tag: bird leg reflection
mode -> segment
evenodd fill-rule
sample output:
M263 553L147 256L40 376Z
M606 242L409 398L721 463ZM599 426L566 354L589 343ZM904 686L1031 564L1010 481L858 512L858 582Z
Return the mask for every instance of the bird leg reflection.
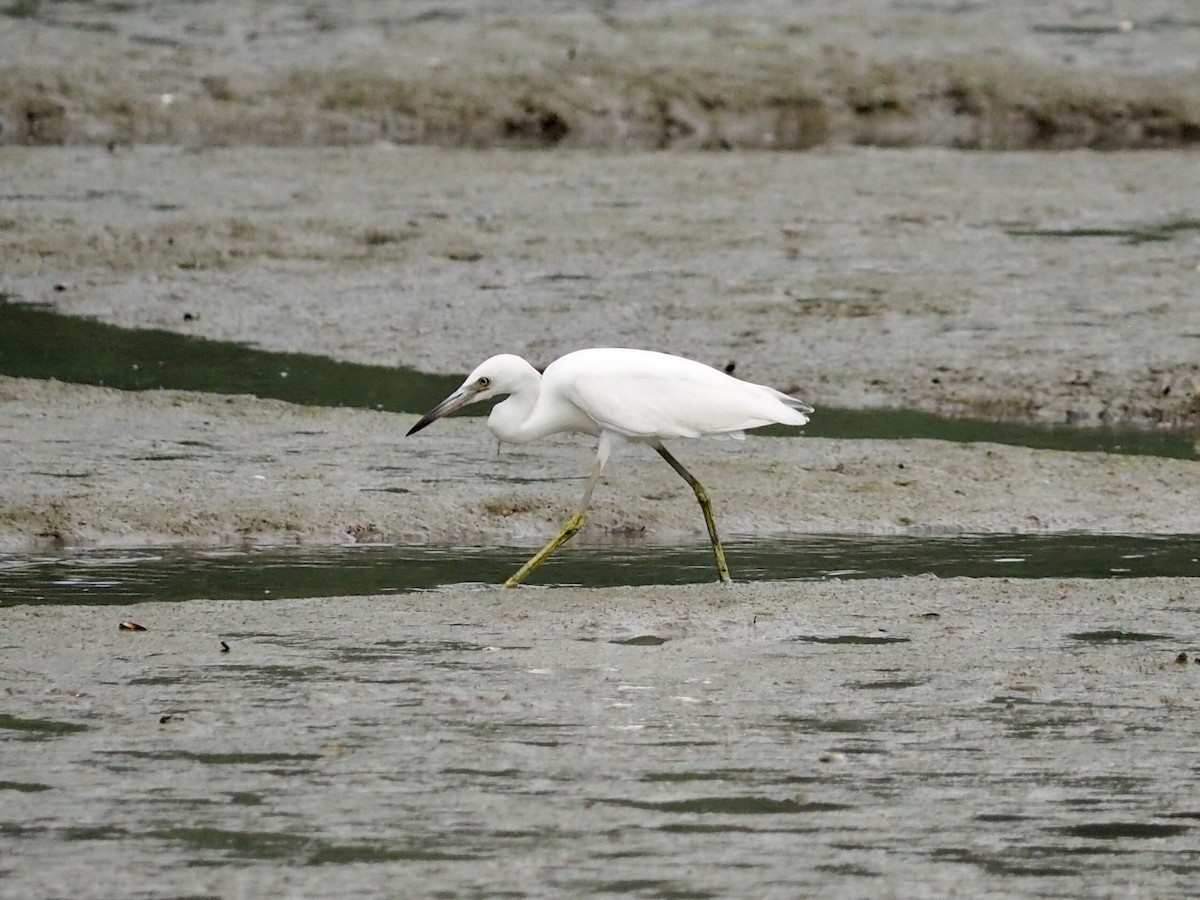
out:
M582 529L586 521L585 513L591 499L592 493L602 471L607 451L598 456L593 466L578 510L558 534L544 547L503 583L503 587L510 588L518 586L534 571L539 567L558 549Z
M689 485L693 490L702 510L712 545L721 582L730 584L731 578L712 512L711 501L705 488L665 447L661 442L655 441L652 446Z

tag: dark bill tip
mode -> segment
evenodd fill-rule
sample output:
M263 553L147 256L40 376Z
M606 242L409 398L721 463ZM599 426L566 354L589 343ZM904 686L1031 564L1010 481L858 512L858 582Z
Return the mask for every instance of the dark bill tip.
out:
M407 432L406 436L410 436L422 430L436 420L436 417L431 415L427 415L420 420Z
M433 408L408 431L406 435L411 435L422 430L435 421L454 412L470 403L474 395L462 388L460 389Z

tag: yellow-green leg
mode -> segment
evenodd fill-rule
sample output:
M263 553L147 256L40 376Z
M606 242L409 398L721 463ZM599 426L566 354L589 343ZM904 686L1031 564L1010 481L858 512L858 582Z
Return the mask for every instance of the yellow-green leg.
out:
M709 497L705 488L659 441L653 445L656 450L689 485L693 490L702 510L713 549L720 580L724 583L730 583L731 579L724 552L717 531Z
M541 550L530 559L515 573L504 582L503 587L510 588L518 586L535 570L539 567L560 547L583 528L586 521L584 511L580 510L572 517L557 536L553 539Z
M595 486L611 448L611 438L606 439L602 437L596 460L592 468L579 509L558 534L543 548L531 558L515 573L503 583L503 587L510 588L518 586L533 572L539 567L557 550L583 528L586 521L585 513Z

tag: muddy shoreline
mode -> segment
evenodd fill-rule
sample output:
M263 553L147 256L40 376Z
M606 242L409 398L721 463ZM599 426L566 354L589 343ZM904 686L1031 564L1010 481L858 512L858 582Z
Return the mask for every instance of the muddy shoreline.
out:
M822 406L904 408L1006 420L1194 429L1200 420L1200 308L1195 303L1200 217L1177 192L1197 162L1194 153L956 154L933 150L720 155L480 152L374 147L338 150L2 148L0 158L23 178L0 223L7 263L0 286L6 296L133 329L151 328L371 364L461 374L494 352L518 352L541 364L580 346L648 346L700 359ZM537 539L569 510L592 450L576 441L521 448L498 461L482 422L450 422L405 441L405 417L295 408L240 398L114 392L6 379L0 410L17 464L5 469L3 540L8 546L104 546L186 542ZM689 442L675 450L700 465L720 497L728 533L1037 531L1065 530L1200 532L1187 487L1195 463L916 442L755 441L734 452ZM690 501L665 512L642 500L681 488L630 452L599 497L595 528L697 535ZM562 481L544 489L504 483L531 466L550 467Z
M818 406L895 407L1011 420L1189 426L1200 424L1200 309L1193 301L1200 274L1200 213L1179 190L1196 168L1195 153L954 154L941 151L842 150L816 154L627 154L484 152L376 147L350 150L243 150L194 153L175 149L0 149L5 166L23 179L0 225L7 260L0 293L131 328L156 328L377 365L405 365L436 374L464 373L497 351L521 353L540 365L581 346L650 346L720 366L735 361L739 377L776 385Z
M0 477L0 548L11 551L58 547L214 546L249 542L325 544L390 541L535 544L553 534L574 509L594 448L588 439L559 438L498 454L481 419L448 420L417 437L402 437L417 416L307 407L246 397L172 392L130 392L21 379L0 379L0 415L8 463ZM1084 531L1119 533L1200 533L1200 513L1190 493L1195 461L930 441L866 441L749 437L746 442L685 442L676 449L712 492L726 536L832 533L907 534ZM617 453L595 497L588 528L595 534L640 535L652 540L703 539L704 527L688 488L654 455L632 446Z
M1124 896L1186 897L1194 889L1197 647L1194 578L1105 581L910 578L878 581L590 590L453 591L396 596L238 602L212 600L113 607L18 608L6 611L3 795L4 896L57 896L384 897L427 892L727 896ZM143 624L145 632L119 631L124 617Z
M818 407L909 409L1018 421L1195 429L1200 423L1200 213L1194 190L1200 124L1195 11L1184 0L1145 0L1129 18L1103 4L819 1L796 4L653 3L197 2L13 3L0 11L0 296L106 322L433 373L464 373L495 352L518 352L541 364L580 346L642 346L679 353L795 393ZM578 896L1192 897L1196 876L1197 578L945 579L927 577L594 589L451 590L317 599L0 607L0 895L18 897ZM134 392L0 376L0 550L9 555L119 547L414 541L540 544L573 508L594 450L589 441L554 439L498 454L481 420L447 420L407 440L415 416L168 390ZM673 450L709 487L724 534L1046 532L1200 533L1195 461L991 445L749 436L745 443L683 442ZM658 542L705 539L691 492L645 448L622 448L597 491L589 528Z
M842 144L987 150L1173 148L1200 143L1200 78L1194 68L1195 12L1183 2L1143 3L1134 19L1104 10L1040 4L961 4L805 3L793 9L762 4L738 17L715 5L680 3L565 6L527 1L496 10L455 3L303 7L283 2L257 3L251 11L219 4L123 4L120 11L25 2L10 4L0 50L0 142L24 144L180 144L194 147L362 145L380 141L472 147L751 150L798 150Z

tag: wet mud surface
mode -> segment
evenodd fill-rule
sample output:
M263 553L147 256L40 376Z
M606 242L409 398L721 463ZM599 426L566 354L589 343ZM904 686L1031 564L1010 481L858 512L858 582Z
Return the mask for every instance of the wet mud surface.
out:
M57 546L217 545L250 542L362 543L409 540L484 544L545 541L572 515L594 454L594 441L564 436L498 452L481 419L448 419L416 437L401 437L418 416L301 406L246 397L158 391L137 393L24 379L0 379L1 438L8 464L0 474L0 541L9 549ZM678 451L713 495L719 525L728 537L799 533L933 534L1062 531L1200 533L1200 511L1192 494L1196 460L1036 450L992 444L748 437L745 442L681 441ZM632 445L613 455L588 516L591 532L663 541L704 539L704 524L689 488L654 454Z
M392 896L437 890L456 895L821 896L1188 896L1195 886L1200 795L1196 790L1197 606L1193 580L1027 581L916 578L881 581L633 589L484 591L288 601L14 609L5 613L0 842L5 896ZM119 631L123 619L135 620L145 632Z
M1194 426L1200 416L1200 307L1193 301L1200 278L1200 209L1178 187L1192 178L1197 158L1192 154L969 154L852 150L815 154L641 154L477 152L378 147L358 150L185 152L180 150L8 149L0 152L22 183L5 197L3 294L131 328L156 328L375 365L407 365L432 374L463 374L496 351L517 352L540 365L581 346L646 346L686 355L795 393L816 406L903 408L1024 421Z
M747 7L734 19L724 4L190 3L65 4L15 0L0 12L0 297L132 329L151 329L450 376L501 350L542 363L579 346L637 345L684 354L832 408L913 410L1016 422L1171 427L1191 438L1200 417L1200 207L1196 206L1197 18L1188 3L1154 0L1129 13L1099 5L831 2ZM1191 896L1197 880L1197 578L1022 579L925 577L637 588L482 590L243 602L220 595L178 602L0 608L0 895L16 897L641 896ZM497 453L480 420L450 420L406 441L414 416L173 390L137 392L0 376L0 549L25 553L74 548L443 541L476 546L540 544L575 505L594 448L566 438ZM691 442L672 448L708 485L726 535L1200 532L1193 460L1040 450L987 443L752 437L742 446ZM605 540L703 541L695 500L667 467L633 447L612 460L588 526Z
M12 177L0 192L1 294L132 327L156 327L378 365L406 364L436 374L463 372L498 349L524 353L540 365L578 346L655 345L800 392L817 405L902 407L1017 420L1195 425L1200 416L1197 306L1200 212L1190 193L1200 122L1193 47L1200 25L1186 2L1141 3L1135 17L1074 5L858 2L751 7L735 18L717 4L504 5L360 3L326 8L271 2L244 9L219 3L9 4L0 36L0 161ZM1177 148L1163 153L961 153L957 147L1027 150ZM806 153L752 152L803 146Z
M616 149L806 149L831 143L981 149L1127 149L1189 146L1200 142L1200 116L1194 55L1200 20L1187 0L1155 0L1127 8L1059 3L910 3L873 0L743 4L736 14L720 3L420 3L360 2L349 4L134 2L99 5L9 2L0 47L0 142L48 144L182 143L195 146L364 144L379 141L482 147L584 147Z

